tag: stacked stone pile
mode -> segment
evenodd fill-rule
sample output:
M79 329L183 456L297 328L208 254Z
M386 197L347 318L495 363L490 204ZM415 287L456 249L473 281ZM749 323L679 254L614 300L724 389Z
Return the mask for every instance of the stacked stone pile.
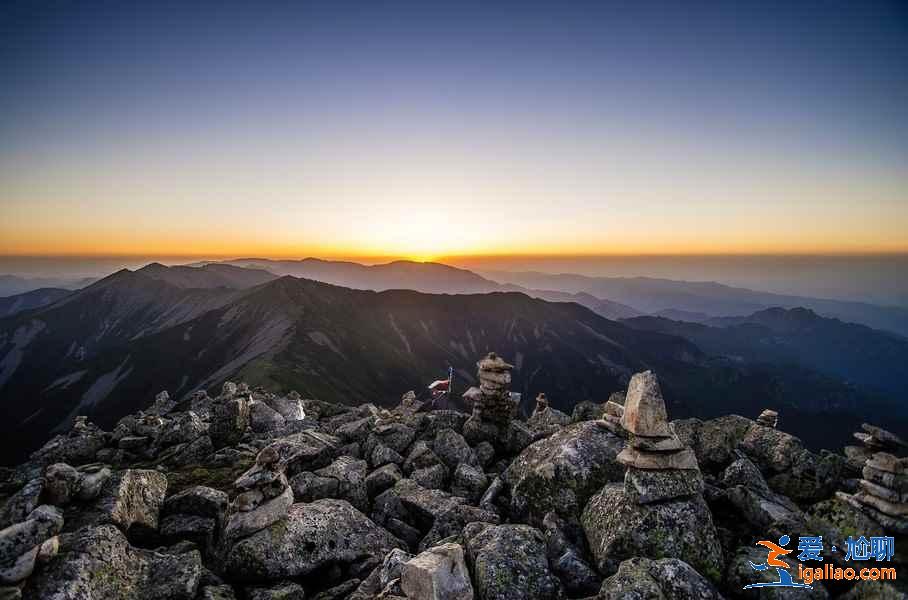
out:
M228 519L224 531L224 538L231 541L251 535L285 518L294 500L293 492L284 473L284 467L276 450L270 446L263 449L256 458L256 463L235 481L234 486L237 494L230 506Z
M464 399L472 404L472 414L464 425L464 437L473 445L487 440L501 450L506 450L511 453L517 453L533 441L535 435L526 424L517 420L517 412L520 399L519 395L510 393L511 373L513 367L492 351L477 363L479 384L478 392L470 390L464 395Z
M621 424L631 435L630 444L617 455L617 461L627 467L624 484L608 484L587 505L582 516L582 523L601 572L608 573L616 569L620 560L637 556L656 558L671 556L682 558L703 571L716 572L722 565L722 551L709 509L702 496L703 483L696 457L691 449L683 444L670 426L658 381L652 371L634 374L629 384Z
M625 479L625 490L631 499L644 504L699 494L702 490L702 482L696 457L691 449L683 445L670 426L658 382L655 375L650 370L633 376L630 382L620 425L631 434L630 444L617 457L618 462L628 467Z
M863 469L864 465L875 453L882 452L892 454L897 456L902 455L908 450L908 444L898 436L882 428L866 423L862 423L860 431L853 433L855 439L861 442L861 446L852 445L844 447L844 452L847 459L847 463L853 472L859 472Z
M776 428L778 423L778 412L770 409L764 409L757 418L756 421L759 425L766 427Z
M900 535L908 534L908 458L898 458L888 453L876 452L863 466L859 492L851 495L839 491L838 496L877 522L885 529Z
M621 423L625 410L623 405L609 399L605 404L602 419L608 429L612 432L619 435L626 435L626 431L623 427Z

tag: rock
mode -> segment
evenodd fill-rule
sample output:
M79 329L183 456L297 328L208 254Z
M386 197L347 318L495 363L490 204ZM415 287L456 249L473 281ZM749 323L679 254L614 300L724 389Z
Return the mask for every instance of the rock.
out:
M6 527L21 522L34 510L39 506L44 484L44 477L37 477L30 480L18 491L9 498L0 513L0 527Z
M416 470L411 474L410 478L424 488L429 489L444 489L447 478L447 470L445 466L440 464L430 467Z
M99 496L90 510L93 524L104 524L111 523L119 527L124 532L141 536L156 532L158 525L159 512L164 500L168 484L166 475L155 470L128 469L114 474L103 485Z
M474 451L481 467L485 467L491 464L495 456L495 450L491 443L483 441L476 445Z
M376 426L374 430L367 440L364 449L367 453L371 452L375 445L383 445L402 455L406 452L416 435L416 431L412 428L402 423L390 423Z
M628 469L625 478L625 491L629 500L641 504L646 504L678 498L688 497L701 494L703 490L703 481L698 471L682 470L656 470Z
M60 553L30 578L22 596L27 599L80 600L88 598L128 600L193 600L196 596L202 569L201 558L197 550L177 555L165 554L132 548L119 530L109 524L98 527L87 527L61 537Z
M460 463L454 473L451 488L452 494L465 498L471 503L475 503L480 499L488 485L488 477L479 469L466 463Z
M767 427L776 428L778 423L778 412L770 409L764 409L756 419L757 424Z
M503 481L510 490L511 500L510 508L513 519L540 524L546 513L553 510L567 518L576 518L590 497L601 489L607 482L623 480L625 469L615 459L624 446L624 441L610 432L601 421L587 421L568 426L554 435L534 443L516 458L502 475Z
M79 468L80 474L80 480L78 489L76 492L76 499L81 502L88 502L95 499L101 492L104 485L111 476L112 472L108 467L99 465L88 465Z
M57 462L65 463L76 466L94 462L97 452L107 444L107 435L97 426L88 422L84 416L77 416L72 430L66 434L56 436L31 455L31 459L35 464L46 465Z
M242 438L249 426L250 414L250 408L248 399L231 395L229 397L215 401L212 405L209 434L216 449L237 444Z
M280 397L276 396L266 400L267 404L281 415L285 421L298 421L306 419L306 414L300 396L296 392L292 392L286 396Z
M236 511L229 515L224 531L225 540L234 540L251 535L272 525L282 520L286 517L294 499L292 490L288 485L281 494L259 505L248 511Z
M399 465L404 463L404 458L397 452L391 448L382 444L377 444L374 448L370 456L370 463L374 469L387 464L395 464Z
M55 463L45 468L44 483L44 493L46 501L50 504L61 506L68 504L73 497L78 493L80 486L82 477L78 470L71 466L64 463Z
M546 407L541 410L537 410L527 421L528 426L533 430L548 435L569 424L572 422L572 417L560 411L550 407Z
M368 511L368 497L365 479L368 471L367 462L346 456L341 456L328 466L315 471L315 475L336 480L336 498L348 500L353 506L362 511Z
M202 435L188 443L182 444L172 447L167 451L159 456L159 461L173 466L181 466L204 463L208 457L214 453L214 446L209 435Z
M256 401L251 404L250 409L249 421L251 429L257 433L267 433L281 429L285 423L285 418L277 411L264 402Z
M571 418L573 422L577 422L602 419L605 409L605 404L596 403L591 401L583 401L575 405Z
M401 543L389 533L375 524L346 501L326 499L307 504L296 504L291 507L287 518L231 545L225 555L225 569L239 581L291 578L307 575L326 566L350 564L366 556L384 555L395 547L402 547Z
M305 600L305 592L303 587L296 583L292 582L284 582L268 587L255 587L247 588L245 597L249 600Z
M615 573L620 561L637 556L651 558L683 558L699 572L713 581L718 581L723 564L722 552L709 508L700 495L653 504L637 504L626 497L623 484L609 484L598 494L592 498L582 514L581 523L601 573Z
M185 514L211 518L219 521L223 516L228 504L228 497L225 492L204 486L195 486L168 497L163 504L162 513L166 515L179 514Z
M395 464L387 464L375 470L366 477L365 482L369 498L373 498L383 492L387 489L393 487L403 476L399 467Z
M458 544L449 543L432 547L401 565L401 588L409 600L473 600L473 591L469 574L464 559L463 547Z
M279 457L281 467L289 477L303 471L311 471L328 465L336 456L336 452L340 444L339 438L315 431L304 431L279 438L268 446L276 452Z
M201 590L201 600L237 600L233 590L231 586L225 584L221 585L212 585L204 586Z
M176 543L186 539L208 552L213 548L218 524L217 519L184 514L177 514L162 517L159 529L160 536L169 543Z
M560 583L550 570L546 554L544 537L538 530L526 525L490 525L483 523L471 523L464 530L463 535L466 546L467 559L473 570L476 596L482 600L542 600L559 598L561 593Z
M601 578L589 564L584 555L585 543L582 530L576 526L570 526L554 512L549 512L543 522L545 530L547 557L554 572L561 581L570 596L585 596L594 594L599 590L601 583Z
M156 446L161 448L191 442L202 435L207 431L207 427L195 413L190 411L176 414L172 418L165 421L155 442Z
M597 598L599 600L621 600L631 598L645 598L649 600L699 600L704 599L721 600L722 597L712 584L687 563L676 558L668 558L655 561L647 558L635 557L621 563L616 574L606 579Z
M428 445L425 441L420 440L411 445L409 454L403 464L403 471L409 475L416 470L444 464L438 456Z
M443 429L437 433L433 444L434 452L448 468L452 470L456 469L459 464L464 463L474 466L478 466L479 462L473 450L467 443L465 439L462 435L451 429Z
M35 509L23 522L12 525L0 531L0 584L15 584L31 576L37 558L43 544L57 534L63 528L63 515L59 508L48 505L42 505Z
M668 437L674 435L668 425L668 420L664 402L657 378L652 371L646 371L632 376L628 387L621 424L624 429L634 434L649 437Z
M375 421L374 417L365 417L344 424L337 428L334 433L340 439L345 442L361 442L365 441L371 432Z

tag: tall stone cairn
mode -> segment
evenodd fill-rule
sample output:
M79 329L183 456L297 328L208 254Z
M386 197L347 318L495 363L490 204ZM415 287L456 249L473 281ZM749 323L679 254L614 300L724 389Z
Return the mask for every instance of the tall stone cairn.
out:
M510 391L511 373L513 366L507 363L494 352L491 352L477 363L480 394L475 398L473 406L473 416L484 422L507 426L517 415L517 404L512 400Z
M853 433L854 438L862 444L860 446L854 445L847 446L843 449L847 462L853 473L860 473L866 462L872 458L875 453L884 452L898 456L904 454L908 448L908 444L896 435L884 429L867 423L863 423L860 431Z
M908 534L908 458L898 458L891 454L877 451L863 466L859 492L852 495L842 492L837 492L837 496L880 524L885 530L902 535Z
M628 467L625 479L625 490L629 498L641 504L645 504L700 494L704 488L696 458L692 450L682 443L671 428L657 378L650 370L634 375L630 381L620 423L621 427L631 435L629 445L617 456L617 460Z
M764 409L757 418L756 422L760 425L765 427L776 428L778 424L778 412L770 409Z

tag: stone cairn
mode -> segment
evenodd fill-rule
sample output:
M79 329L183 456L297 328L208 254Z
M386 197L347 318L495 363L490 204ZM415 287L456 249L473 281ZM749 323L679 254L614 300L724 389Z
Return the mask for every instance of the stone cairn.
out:
M908 445L901 438L890 432L879 427L864 423L861 427L861 431L856 432L852 435L863 445L859 446L852 445L844 447L844 451L849 467L855 472L860 472L863 468L865 463L872 458L875 453L884 452L898 456L908 451Z
M765 427L776 428L778 423L778 412L770 409L764 409L757 418L756 421L758 424Z
M510 388L512 366L499 357L496 353L491 352L477 363L480 394L473 406L473 416L483 421L506 426L512 420L517 417L517 405L511 397Z
M862 512L882 526L885 530L902 535L908 534L908 458L898 458L891 454L877 451L863 466L859 492L852 495L842 492L837 492L838 497Z
M277 451L270 446L260 451L253 466L235 481L234 486L238 493L231 504L224 532L224 539L231 542L253 534L272 525L286 517L294 499L292 490L284 472L284 466Z
M886 530L903 535L908 534L908 458L900 458L896 455L904 454L908 446L901 438L882 428L865 423L861 427L861 431L854 433L854 438L861 442L863 446L848 446L844 449L848 466L861 474L857 483L858 491L853 494L838 491L837 496L878 523Z
M695 495L702 492L703 484L696 458L692 450L684 445L671 428L657 378L651 371L634 374L630 382L620 423L621 427L631 434L629 445L616 457L618 461L628 467L625 479L625 491L628 497L640 504L646 504Z

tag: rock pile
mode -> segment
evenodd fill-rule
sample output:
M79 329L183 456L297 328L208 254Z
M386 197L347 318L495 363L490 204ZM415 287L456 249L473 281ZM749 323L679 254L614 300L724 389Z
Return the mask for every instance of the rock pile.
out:
M815 532L826 540L841 540L849 532L905 534L908 459L899 458L905 444L889 432L866 424L859 435L865 455L852 488L846 488L843 456L812 452L763 416L757 421L734 415L669 422L657 377L648 372L634 375L627 391L612 394L607 403L580 402L569 418L541 394L532 417L523 421L510 388L511 366L493 353L479 362L479 385L471 391L472 413L435 409L406 394L398 407L347 406L226 382L217 398L200 391L176 402L161 393L146 412L124 417L110 433L79 417L71 431L52 440L21 466L0 470L0 599L252 600L314 598L318 600L439 600L443 598L489 600L738 597L743 586L760 579L749 564L766 558L754 553L753 541L792 532ZM850 600L873 597L878 588L844 584L833 593ZM858 494L835 499L834 490L858 488ZM900 597L885 582L878 597ZM814 581L815 598L828 597L821 583Z
M665 406L656 376L650 370L633 376L630 382L620 425L631 434L630 445L618 455L617 460L628 468L625 478L625 491L632 500L645 504L698 494L702 491L702 482L696 457L691 449L684 446L669 425Z
M235 481L234 486L237 494L230 506L227 520L224 530L224 540L233 541L253 534L285 518L294 500L293 493L284 472L284 468L277 450L270 446L263 449L256 458L255 464Z
M901 535L908 535L908 458L900 459L891 454L877 451L865 464L862 470L863 477L859 482L860 490L852 496L839 491L838 496L877 522L886 530Z
M757 418L756 421L759 425L767 427L776 428L778 423L778 412L770 409L764 409Z
M844 452L852 471L859 473L863 468L865 463L876 453L883 452L898 456L904 454L908 448L908 444L898 436L882 428L866 423L862 423L860 431L853 433L855 439L861 442L862 446L845 446Z
M710 511L702 496L703 484L696 457L691 449L682 443L669 424L663 398L655 375L648 371L633 375L629 385L621 424L631 435L630 445L618 454L617 461L627 467L624 484L609 484L587 504L581 520L593 553L603 574L614 572L621 560L637 556L652 558L675 557L684 559L704 573L717 574L722 565L722 552Z
M513 367L495 353L491 352L477 363L479 384L478 393L469 391L464 395L466 400L472 403L472 414L464 425L464 435L470 443L490 442L497 448L515 452L527 446L533 439L533 434L528 427L517 419L519 396L510 392L511 374Z

